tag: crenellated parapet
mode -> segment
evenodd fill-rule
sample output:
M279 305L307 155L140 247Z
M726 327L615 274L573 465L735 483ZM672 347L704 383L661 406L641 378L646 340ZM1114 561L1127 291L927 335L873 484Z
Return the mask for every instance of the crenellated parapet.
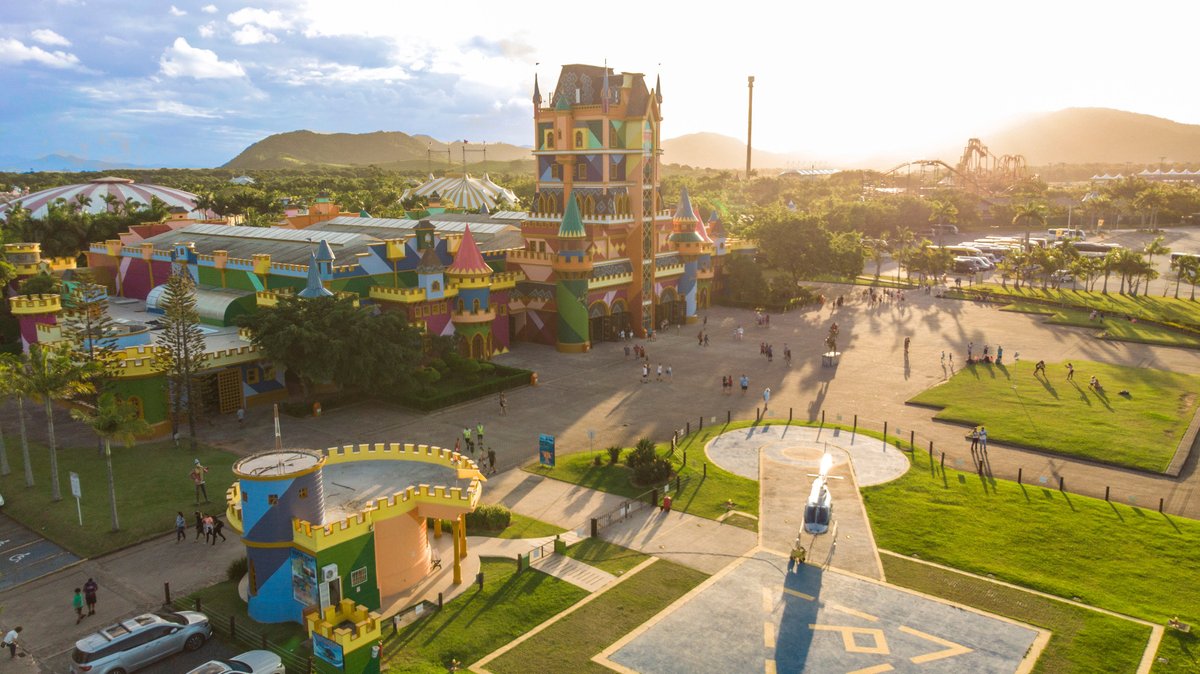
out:
M517 271L510 272L498 272L492 275L491 280L491 291L497 291L515 288L517 283L526 279L525 273Z
M404 303L408 304L419 303L427 301L426 291L422 288L417 287L411 288L395 288L383 286L372 286L369 291L369 296L372 300L388 302ZM442 299L455 297L459 291L456 286L450 285L445 288Z
M11 313L18 316L56 313L62 311L62 299L60 295L54 294L40 294L36 295L20 295L9 298Z
M240 482L236 481L227 489L226 496L226 502L227 506L226 515L226 519L232 529L239 534L243 534L243 517L241 504L242 502L241 487Z
M307 611L304 615L306 627L310 635L317 634L338 644L342 648L344 653L350 653L375 645L381 641L381 615L349 599L342 599L338 605L325 607L323 611L313 610Z

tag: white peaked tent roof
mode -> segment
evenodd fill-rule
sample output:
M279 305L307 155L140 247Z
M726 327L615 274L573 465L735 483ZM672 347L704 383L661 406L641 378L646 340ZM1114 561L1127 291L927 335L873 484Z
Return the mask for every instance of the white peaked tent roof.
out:
M451 202L457 207L469 210L477 210L484 205L490 210L495 208L498 202L516 203L516 197L512 192L495 184L485 175L483 179L474 178L468 174L448 175L441 178L433 178L418 187L406 191L401 198L406 198L411 195L424 196L436 195Z

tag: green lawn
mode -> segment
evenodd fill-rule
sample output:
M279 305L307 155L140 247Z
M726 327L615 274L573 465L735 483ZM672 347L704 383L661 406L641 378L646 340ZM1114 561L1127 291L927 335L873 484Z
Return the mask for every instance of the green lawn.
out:
M751 426L754 422L745 421L709 426L680 440L672 461L681 477L687 479L680 492L674 496L673 509L714 520L725 514L724 502L732 499L738 510L757 516L759 505L757 481L733 474L709 462L704 453L704 447L713 437L732 430ZM633 486L630 480L631 471L623 463L609 464L606 452L596 451L557 456L557 464L553 469L533 463L525 467L527 471L605 492L631 497L644 493L646 488ZM755 531L755 521L739 517L739 525ZM669 442L657 444L659 455L666 455L669 450ZM602 465L594 466L594 458L599 455L602 459ZM684 451L687 453L687 466L682 465ZM707 463L707 477L703 474Z
M95 446L60 448L58 454L61 487L64 499L56 503L50 500L49 452L44 446L31 444L30 452L35 481L33 489L25 486L21 453L11 429L5 428L12 474L0 478L0 490L6 501L5 512L26 526L81 557L94 557L174 530L175 511L183 511L190 524L194 509L194 488L189 476L193 460L198 457L208 468L207 487L210 503L199 508L223 514L225 492L233 481L232 466L239 457L223 451L201 445L196 453L175 449L170 442L150 443L129 448L113 446L112 455L121 531L110 532L110 512L105 465ZM71 496L68 476L71 471L80 474L83 527L79 524L75 500Z
M1110 280L1109 293L1064 289L1045 289L1025 287L1017 289L1010 285L1007 289L995 284L976 286L972 291L984 291L994 294L1019 299L1023 298L1054 302L1070 307L1077 307L1089 310L1095 309L1107 313L1157 320L1196 327L1200 327L1200 302L1182 298L1177 300L1172 297L1139 296L1135 297L1118 294L1119 282L1115 283Z
M1196 550L1200 548L1200 521L1166 516L1155 511L1064 493L1051 489L1000 480L982 480L976 474L932 468L926 455L916 451L912 470L898 480L861 490L879 547L996 578L1162 624L1176 614L1186 623L1200 624L1200 586L1196 582ZM1169 630L1158 653L1171 662L1156 666L1155 672L1196 671L1200 666L1200 643L1195 636Z
M1144 322L1131 322L1123 318L1090 319L1090 310L1082 309L1061 309L1027 301L1015 301L1000 310L1043 315L1048 316L1046 323L1096 329L1098 338L1119 341L1188 348L1200 348L1200 336Z
M1052 631L1050 640L1038 660L1034 672L1072 674L1126 673L1136 671L1150 635L1150 628L1126 620L1064 603L1025 591L890 555L880 555L888 582L1043 628Z
M643 623L699 584L708 576L700 572L659 559L603 594L488 664L487 669L498 674L522 674L533 672L608 673L612 671L591 661L592 657ZM697 625L694 634L680 634L680 644L699 638L707 632L705 626Z
M563 528L510 511L510 525L504 529L497 531L476 528L468 530L468 535L473 536L492 537L504 539L537 538L556 535L566 532ZM446 526L450 526L448 520Z
M446 604L442 610L433 612L393 634L390 629L385 630L383 653L383 671L410 674L444 674L452 660L456 659L465 666L508 643L588 595L585 590L535 570L526 570L518 574L511 560L484 559L482 565L485 581L483 590L473 588Z
M1026 360L1001 365L977 364L962 368L951 379L912 398L910 403L942 408L935 418L972 425L986 425L989 439L1155 472L1165 471L1195 411L1200 377L1143 368L1133 368L1076 360L1074 382L1065 381L1065 363L1047 363L1048 377L1033 377L1034 359L1031 354ZM1089 378L1095 375L1105 389L1098 393L1089 389ZM1130 397L1118 395L1120 390L1129 390Z
M587 538L567 548L565 556L591 565L617 576L622 575L649 557L647 555L595 538Z
M200 609L209 615L216 631L228 641L228 620L230 616L235 617L239 633L243 634L248 631L258 635L265 635L268 640L283 650L305 656L309 653L305 643L308 637L305 628L296 622L265 624L255 622L248 616L246 604L238 595L237 582L225 581L196 592L181 600L177 598L175 605L176 609L195 610L197 597L201 600ZM261 643L254 643L253 648L261 648Z

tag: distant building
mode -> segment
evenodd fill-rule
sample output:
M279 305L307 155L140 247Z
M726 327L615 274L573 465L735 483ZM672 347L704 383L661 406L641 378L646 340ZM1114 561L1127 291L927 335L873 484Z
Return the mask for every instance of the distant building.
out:
M248 176L242 175L230 179L229 182L230 184L243 186L250 186L256 184L256 180Z

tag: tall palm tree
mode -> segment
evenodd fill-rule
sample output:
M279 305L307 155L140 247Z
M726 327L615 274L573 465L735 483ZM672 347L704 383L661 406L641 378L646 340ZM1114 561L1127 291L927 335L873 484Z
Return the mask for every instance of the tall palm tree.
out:
M12 354L0 354L0 387L4 387L0 393L5 393L15 398L17 403L19 433L21 444L25 483L27 487L33 487L35 483L30 456L25 422L24 403L25 394L22 388L22 376L25 366L25 360Z
M909 268L912 253L916 242L916 235L911 229L902 225L897 228L895 236L895 246L897 250L896 257L897 261L904 264L906 272L906 278L911 280L911 271ZM899 265L897 271L897 281L899 276Z
M1104 282L1102 291L1103 295L1108 293L1107 289L1109 277L1112 272L1116 267L1120 256L1121 249L1111 249L1102 259L1101 268L1104 274Z
M137 405L129 401L118 400L112 393L104 393L98 400L94 412L78 409L72 410L71 417L91 427L103 441L110 502L112 531L118 531L120 528L115 489L115 481L111 458L111 443L115 440L127 446L131 445L137 435L146 433L150 426L139 416Z
M1191 300L1195 301L1195 287L1200 280L1200 258L1190 257L1182 257L1177 260L1178 273L1187 281L1191 287Z
M867 240L866 243L868 256L876 265L875 278L878 280L881 274L881 266L889 247L888 235L885 231L879 238Z
M1024 224L1025 228L1025 235L1024 242L1027 250L1030 245L1030 224L1034 223L1040 228L1045 226L1048 217L1046 205L1040 202L1028 201L1018 205L1014 209L1014 216L1012 222L1015 227Z
M1153 257L1156 255L1165 255L1170 253L1171 249L1164 245L1165 237L1160 235L1147 244L1146 244L1142 251L1147 255L1147 263L1153 270ZM1164 285L1163 297L1166 297L1166 286ZM1149 279L1147 282L1147 293L1149 290Z
M35 343L30 350L26 364L18 378L18 384L26 394L44 403L47 418L50 459L52 501L62 500L59 478L53 414L53 405L55 400L64 400L95 390L91 383L93 366L74 362L65 354L59 353Z
M0 402L15 394L15 375L12 371L14 358L11 354L0 354ZM2 427L0 427L0 475L7 476L12 472L8 458L6 445Z
M1180 256L1171 259L1170 267L1175 273L1176 282L1174 293L1174 298L1179 300L1179 290L1180 282L1187 278L1190 268L1200 264L1200 258L1189 256Z

